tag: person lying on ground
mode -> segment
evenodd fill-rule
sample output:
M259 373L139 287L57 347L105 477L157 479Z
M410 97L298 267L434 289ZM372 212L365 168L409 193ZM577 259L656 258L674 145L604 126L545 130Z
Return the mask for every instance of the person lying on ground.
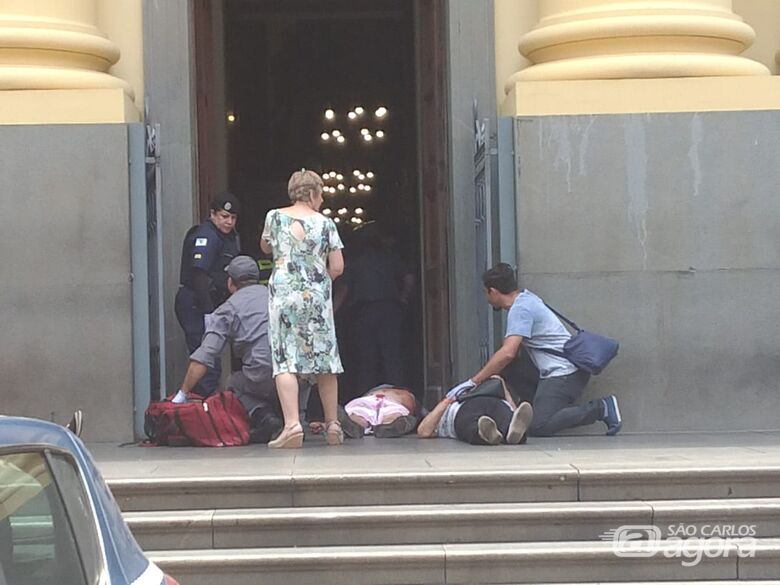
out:
M533 417L533 409L527 401L516 406L503 379L498 376L492 376L486 384L491 384L495 380L499 381L503 392L503 397L476 394L467 398L468 391L447 395L420 423L416 432L420 438L450 438L476 445L519 444L525 442L528 429Z
M378 438L396 438L413 432L417 424L420 408L414 394L409 390L386 384L371 389L362 396L349 401L344 407L339 407L339 420L346 436L350 438L361 438L365 435L373 435ZM319 422L311 422L310 427L313 432L321 432L323 423Z

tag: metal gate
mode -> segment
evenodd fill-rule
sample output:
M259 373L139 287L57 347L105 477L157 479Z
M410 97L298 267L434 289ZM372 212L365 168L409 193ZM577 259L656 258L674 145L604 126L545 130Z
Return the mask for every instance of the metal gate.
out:
M492 312L489 305L484 300L484 295L480 277L493 263L493 207L494 161L496 153L490 119L477 119L475 123L474 179L475 183L475 214L474 218L476 251L476 284L478 288L477 295L478 340L480 364L485 364L493 350L494 326Z
M151 379L150 392L152 400L160 400L164 383L164 320L162 270L162 238L160 233L161 203L160 140L160 124L146 124L146 155L145 160L146 178L147 240L148 260L148 289L150 336L150 363Z
M161 202L160 152L159 145L159 125L129 124L128 129L130 160L131 264L132 276L134 427L136 437L140 438L143 434L143 419L144 411L150 400L159 399L163 387L164 339L163 299L161 274L162 240L160 232Z

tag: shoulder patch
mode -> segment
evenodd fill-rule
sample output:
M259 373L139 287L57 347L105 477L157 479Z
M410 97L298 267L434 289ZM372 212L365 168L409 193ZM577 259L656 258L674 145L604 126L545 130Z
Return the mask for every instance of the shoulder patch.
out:
M198 247L203 247L207 246L208 240L207 238L196 238L195 242L195 246Z

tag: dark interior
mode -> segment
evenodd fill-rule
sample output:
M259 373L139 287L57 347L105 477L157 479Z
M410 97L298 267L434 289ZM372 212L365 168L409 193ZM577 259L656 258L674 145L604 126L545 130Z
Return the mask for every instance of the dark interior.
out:
M305 167L323 174L336 172L325 184L337 192L325 194L324 209L339 221L346 263L361 247L361 232L369 225L391 235L403 262L415 275L417 286L405 313L403 338L404 384L419 394L423 391L423 341L420 284L420 205L417 170L418 151L417 132L414 14L412 0L328 0L228 0L225 5L225 55L229 185L243 202L239 225L244 251L260 258L257 237L267 210L288 204L285 184L292 171ZM355 363L349 304L336 315L339 341L345 372L339 383L342 401L363 393L367 388L356 388L351 372ZM351 120L347 114L361 106L364 112ZM375 116L379 107L388 109L384 118ZM370 143L363 138L362 128L372 133ZM345 140L339 144L333 130L338 130ZM334 111L334 119L326 119L326 110ZM371 191L357 190L360 184L369 186ZM353 171L367 175L361 180Z

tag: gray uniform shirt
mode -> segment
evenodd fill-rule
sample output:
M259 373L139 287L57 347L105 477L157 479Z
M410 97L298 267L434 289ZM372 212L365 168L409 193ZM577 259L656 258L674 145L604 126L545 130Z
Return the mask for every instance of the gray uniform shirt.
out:
M255 383L272 379L271 355L268 334L268 289L262 285L250 285L240 289L214 311L206 329L200 347L191 354L190 359L212 368L216 361L220 357L226 343L230 342L234 357L241 358L242 371L247 378Z

